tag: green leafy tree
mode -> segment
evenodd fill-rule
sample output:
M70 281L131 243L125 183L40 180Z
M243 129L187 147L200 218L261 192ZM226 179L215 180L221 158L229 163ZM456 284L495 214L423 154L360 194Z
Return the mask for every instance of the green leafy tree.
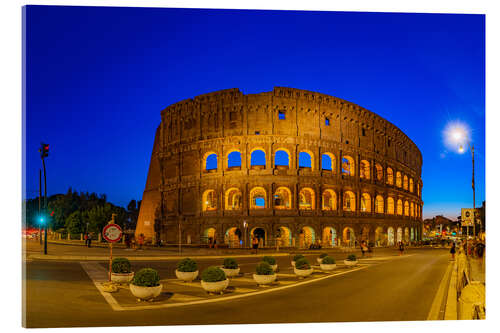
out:
M65 225L70 234L74 235L77 234L83 233L85 230L85 226L82 218L82 214L81 212L77 210L70 215L69 216L66 220L66 224Z

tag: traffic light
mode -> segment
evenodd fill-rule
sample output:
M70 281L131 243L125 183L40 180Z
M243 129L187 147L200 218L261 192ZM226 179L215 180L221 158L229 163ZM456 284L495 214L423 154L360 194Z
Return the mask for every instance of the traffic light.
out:
M40 147L39 151L41 155L41 159L42 158L48 157L49 151L49 144L41 143L41 147Z
M40 216L39 219L40 224L44 224L45 222L45 217L44 216Z

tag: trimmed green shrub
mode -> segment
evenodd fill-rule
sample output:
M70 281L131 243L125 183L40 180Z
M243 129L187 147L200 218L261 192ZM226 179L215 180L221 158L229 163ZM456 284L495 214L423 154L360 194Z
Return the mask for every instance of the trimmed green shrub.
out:
M295 268L302 270L306 270L310 269L310 265L306 258L301 258L297 260L295 264Z
M182 260L177 264L177 270L180 272L194 272L198 270L197 265L195 261L189 258L186 258Z
M265 262L269 264L270 265L275 265L276 263L276 259L274 257L270 256L265 256L262 258L262 262Z
M270 275L274 274L274 272L271 266L266 262L260 262L256 267L256 271L257 275Z
M112 262L112 272L115 273L130 273L131 271L131 266L129 260L126 258L114 258Z
M322 264L335 264L335 262L334 258L330 257L331 256L327 256L322 259Z
M293 261L297 262L298 260L303 258L305 257L301 254L296 254L293 259Z
M324 258L328 256L328 254L326 253L321 253L319 257L320 258Z
M355 254L350 254L347 258L348 261L356 261L357 259Z
M201 275L201 279L206 282L217 282L226 280L226 276L223 270L218 267L214 266L211 266L203 271Z
M150 287L154 287L159 285L160 278L158 272L155 270L151 268L143 268L136 273L131 283L137 286Z
M237 269L238 267L238 265L235 259L233 258L225 258L223 262L223 268L228 269Z

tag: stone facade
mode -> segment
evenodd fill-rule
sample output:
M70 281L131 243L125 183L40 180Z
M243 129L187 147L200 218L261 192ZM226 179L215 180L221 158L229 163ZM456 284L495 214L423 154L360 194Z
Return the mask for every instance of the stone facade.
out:
M357 105L338 98L318 93L290 88L277 87L271 92L244 95L237 89L222 90L179 102L168 107L161 112L161 123L157 131L136 232L145 234L147 239L158 236L166 243L177 243L180 229L182 243L203 244L214 238L221 244L232 246L249 245L251 235L259 236L262 245L306 247L318 241L325 246L351 246L363 239L379 245L391 244L400 239L408 241L421 239L422 231L421 169L423 157L416 145L400 130L388 121ZM230 165L229 154L241 157L240 165ZM252 162L254 154L264 156L265 164ZM217 158L216 167L207 170L207 160ZM277 153L288 157L288 164L276 160Z

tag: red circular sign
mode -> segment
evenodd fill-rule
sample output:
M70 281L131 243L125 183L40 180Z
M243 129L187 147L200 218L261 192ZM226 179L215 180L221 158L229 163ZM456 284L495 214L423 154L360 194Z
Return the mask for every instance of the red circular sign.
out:
M104 239L109 242L116 242L120 240L122 236L122 230L120 226L116 224L107 224L103 229L103 233L102 231L103 237Z

